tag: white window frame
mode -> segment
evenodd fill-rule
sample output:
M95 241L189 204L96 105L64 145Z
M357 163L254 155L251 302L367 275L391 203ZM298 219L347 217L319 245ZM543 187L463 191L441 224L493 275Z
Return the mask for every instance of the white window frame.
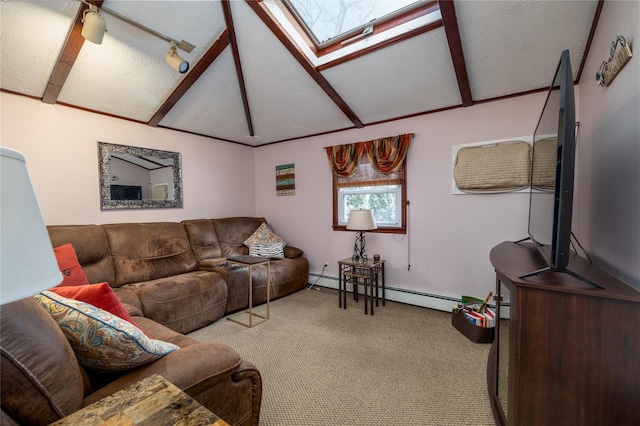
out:
M402 184L396 184L392 185L386 185L385 188L378 186L366 186L358 187L364 189L355 189L352 187L338 188L338 225L346 226L349 218L345 218L346 206L347 203L346 198L347 195L370 194L375 194L390 193L395 194L395 213L397 221L395 222L376 221L377 225L391 228L402 227ZM377 188L368 190L363 188ZM374 211L374 218L375 216L375 209Z

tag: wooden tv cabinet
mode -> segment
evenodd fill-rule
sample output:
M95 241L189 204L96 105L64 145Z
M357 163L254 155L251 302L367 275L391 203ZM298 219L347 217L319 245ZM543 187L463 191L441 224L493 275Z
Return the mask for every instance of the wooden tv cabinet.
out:
M487 381L489 393L496 424L507 425L640 425L640 292L592 265L573 252L569 265L570 269L604 287L599 289L564 273L556 272L524 278L519 276L546 266L536 246L530 243L504 242L491 249L490 260L496 271L496 309L504 314L509 310L508 319L497 321L494 341L489 355Z

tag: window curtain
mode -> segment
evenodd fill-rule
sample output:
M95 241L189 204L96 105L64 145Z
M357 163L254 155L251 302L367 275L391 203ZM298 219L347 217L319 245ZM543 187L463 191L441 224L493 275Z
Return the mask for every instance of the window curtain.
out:
M389 137L351 144L340 145L329 147L325 147L330 168L334 175L343 178L347 178L357 171L361 160L360 158L365 152L370 163L376 171L385 174L392 174L397 172L402 169L409 145L414 135L415 134L404 134L399 136Z
M364 151L364 143L357 143L353 144L339 145L325 148L328 158L329 166L334 175L341 177L348 177L358 170L359 159Z
M398 136L383 138L365 142L365 151L370 162L376 170L384 174L389 174L394 173L401 169L405 159L409 145L414 134L404 134Z

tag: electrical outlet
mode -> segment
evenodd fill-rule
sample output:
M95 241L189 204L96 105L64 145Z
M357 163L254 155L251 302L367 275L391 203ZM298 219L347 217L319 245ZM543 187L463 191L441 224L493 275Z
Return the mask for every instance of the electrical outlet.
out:
M329 267L329 263L330 262L326 261L325 260L323 268L326 269L330 268Z

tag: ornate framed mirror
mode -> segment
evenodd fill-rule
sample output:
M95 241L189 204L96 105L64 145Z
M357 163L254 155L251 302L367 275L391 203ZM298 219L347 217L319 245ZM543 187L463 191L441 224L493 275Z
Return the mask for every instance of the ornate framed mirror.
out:
M101 142L98 142L99 181L101 210L117 209L170 208L183 208L182 187L181 154L176 152L167 151Z

